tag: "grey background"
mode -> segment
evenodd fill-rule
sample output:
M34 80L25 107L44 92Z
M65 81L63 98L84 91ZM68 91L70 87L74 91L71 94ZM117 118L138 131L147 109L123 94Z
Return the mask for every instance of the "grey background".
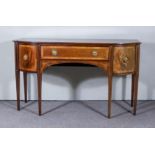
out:
M14 46L12 40L22 38L38 37L39 38L43 37L44 38L94 38L101 39L99 38L108 39L137 39L142 42L141 49L140 79L139 86L139 100L155 100L155 74L154 70L155 62L154 57L155 59L155 27L39 27L35 27L0 27L0 91L0 100L15 100L16 98L15 86L14 61ZM51 67L44 73L43 78L43 99L46 100L105 100L107 99L107 78L102 70L97 68L87 67ZM117 100L126 99L130 99L131 94L130 81L130 75L125 77L115 77L113 84L113 99ZM34 75L29 75L29 99L37 99L37 95L36 90L37 86L36 79L36 75L32 74ZM21 91L21 99L23 97L23 91ZM21 86L22 86L21 90L23 89L23 82Z

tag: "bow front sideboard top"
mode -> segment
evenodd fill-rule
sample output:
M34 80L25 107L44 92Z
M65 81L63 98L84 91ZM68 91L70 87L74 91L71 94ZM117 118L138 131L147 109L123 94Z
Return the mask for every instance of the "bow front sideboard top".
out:
M24 76L24 86L25 102L27 102L27 73L37 73L38 89L38 112L40 116L42 113L42 74L45 69L53 65L69 63L73 63L88 64L93 65L99 67L105 71L107 75L108 79L108 118L112 117L111 116L112 89L112 77L115 75L122 75L122 76L130 74L132 76L131 89L131 107L133 107L133 114L136 115L137 100L138 88L139 68L140 46L140 42L136 40L108 40L94 39L96 40L88 39L89 40L84 39L78 40L80 39L63 40L41 39L22 39L14 41L15 45L15 63L16 79L17 101L17 110L20 110L20 71L22 71Z

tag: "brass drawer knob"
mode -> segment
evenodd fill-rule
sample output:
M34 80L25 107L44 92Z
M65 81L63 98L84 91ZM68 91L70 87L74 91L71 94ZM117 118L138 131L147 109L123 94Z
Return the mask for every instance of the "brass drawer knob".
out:
M58 54L57 50L53 49L51 51L52 56L57 56Z
M29 60L28 59L28 54L24 54L23 59L25 61Z
M97 56L98 54L99 53L95 50L92 51L92 56Z

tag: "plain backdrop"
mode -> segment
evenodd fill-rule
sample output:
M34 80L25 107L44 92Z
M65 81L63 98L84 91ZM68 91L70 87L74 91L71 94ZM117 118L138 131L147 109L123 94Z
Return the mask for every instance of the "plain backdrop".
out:
M0 100L15 100L16 98L15 80L14 47L12 40L16 39L25 38L68 38L79 38L114 39L137 39L142 42L141 47L140 75L139 84L139 92L138 99L143 100L151 100L155 99L155 43L155 27L88 27L41 27L37 26L33 27L15 27L11 26L9 27L0 27L0 94ZM44 72L43 77L43 86L42 96L44 100L107 100L107 77L101 69L94 67L50 67ZM113 99L117 100L124 99L130 99L131 93L131 75L127 76L121 77L113 77ZM28 91L29 99L37 99L37 83L35 73L28 76L29 81L28 84ZM23 99L23 79L21 75L21 99Z

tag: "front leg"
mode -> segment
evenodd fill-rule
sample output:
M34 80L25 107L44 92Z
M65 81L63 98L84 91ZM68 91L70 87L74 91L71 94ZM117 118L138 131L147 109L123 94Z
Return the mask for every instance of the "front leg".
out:
M138 74L135 75L134 84L134 93L133 106L133 114L136 115L137 108L137 104L138 90Z
M25 99L25 103L27 103L27 72L23 72L24 84L24 93Z
M110 72L108 75L108 118L111 118L111 113L112 99L112 75Z
M16 87L17 101L17 110L20 111L20 71L18 70L16 70Z
M42 114L42 73L37 73L38 87L38 113L40 117Z
M130 75L132 76L131 83L131 107L133 107L134 103L134 84L135 78L134 74Z

